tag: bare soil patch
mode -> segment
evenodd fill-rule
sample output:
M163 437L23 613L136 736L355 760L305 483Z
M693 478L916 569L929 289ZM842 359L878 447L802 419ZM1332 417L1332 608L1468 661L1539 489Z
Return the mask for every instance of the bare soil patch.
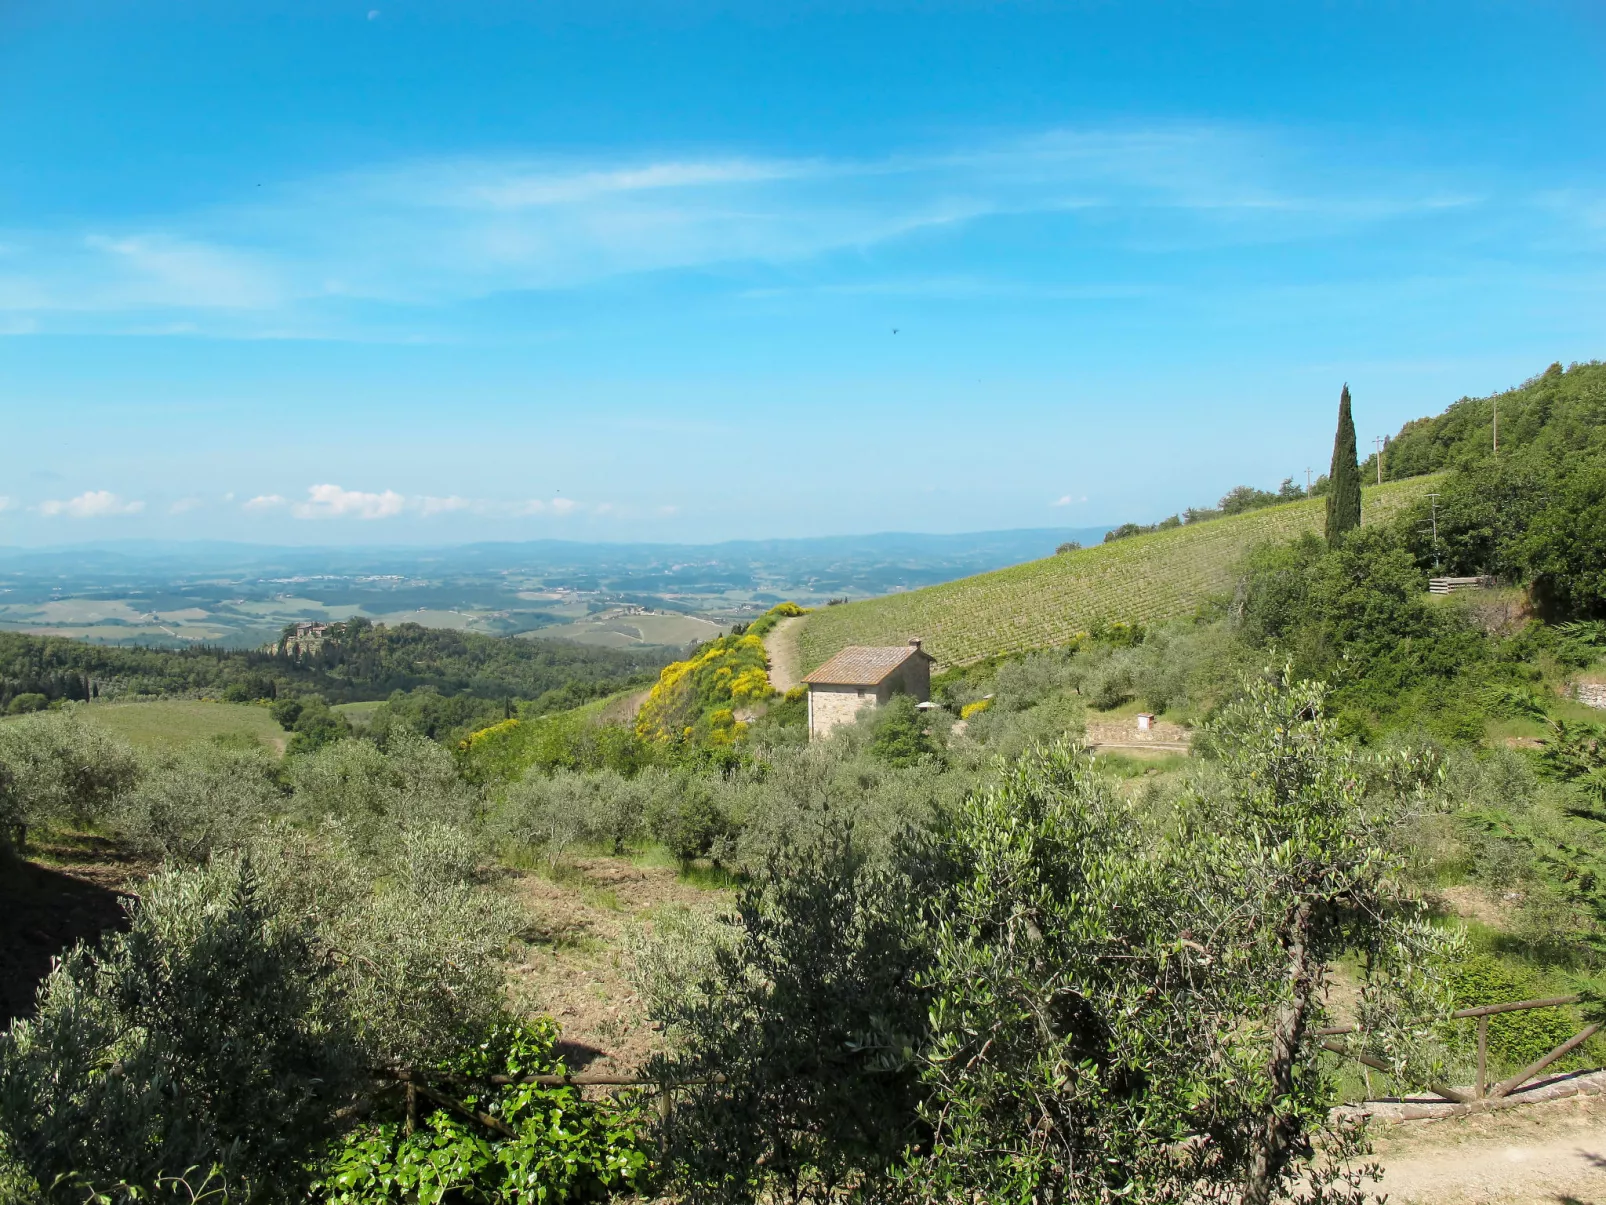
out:
M1438 889L1436 893L1449 909L1459 916L1501 930L1510 930L1515 915L1524 902L1523 893L1515 890L1496 892L1474 884L1459 884Z
M1505 1111L1373 1127L1377 1156L1386 1173L1374 1192L1386 1192L1394 1205L1606 1205L1606 1099L1599 1095L1582 1095Z
M805 616L792 616L780 620L764 639L765 646L769 661L769 676L771 685L777 692L784 692L798 685L801 681L802 672L798 642L798 628L805 620Z
M512 890L530 918L526 947L514 963L512 992L517 1008L552 1015L563 1026L563 1048L570 1068L623 1074L639 1068L659 1046L660 1037L647 1020L642 1002L631 986L629 935L635 926L651 926L655 910L676 904L711 914L729 903L728 893L701 888L681 879L673 869L637 865L624 858L594 857L575 860L552 874L517 872Z
M650 694L650 689L644 689L609 701L599 714L599 722L610 724L633 724L637 716Z

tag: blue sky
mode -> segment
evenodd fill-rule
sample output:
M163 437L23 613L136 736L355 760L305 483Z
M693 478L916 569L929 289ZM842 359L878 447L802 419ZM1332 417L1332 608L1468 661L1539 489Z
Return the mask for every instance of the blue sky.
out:
M92 3L0 2L0 544L186 536L316 544L540 538L692 540L886 530L949 531L1145 520L1326 464L1339 385L1350 382L1363 446L1408 419L1518 382L1549 364L1606 356L1606 9L1591 4L637 3Z

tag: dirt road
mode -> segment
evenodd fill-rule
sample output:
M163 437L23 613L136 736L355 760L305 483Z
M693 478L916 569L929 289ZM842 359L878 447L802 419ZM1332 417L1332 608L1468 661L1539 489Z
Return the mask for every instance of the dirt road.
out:
M779 692L785 692L801 682L801 668L797 629L805 617L795 616L781 620L764 639L766 650L770 663L769 676L772 687Z
M1606 1097L1579 1096L1495 1113L1372 1127L1378 1158L1385 1170L1383 1182L1371 1191L1386 1194L1393 1205L1606 1205Z

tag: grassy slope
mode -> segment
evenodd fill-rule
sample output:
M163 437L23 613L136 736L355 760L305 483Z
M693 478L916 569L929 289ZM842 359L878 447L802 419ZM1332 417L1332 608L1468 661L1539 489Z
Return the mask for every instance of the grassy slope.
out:
M918 635L943 667L967 664L995 655L1060 644L1096 620L1155 622L1188 614L1209 596L1230 588L1233 564L1253 545L1322 530L1325 500L1319 498L1267 508L1237 516L1118 541L924 589L817 610L804 621L798 641L805 670L813 669L845 645L896 645ZM1432 487L1433 478L1423 477L1366 489L1362 517L1367 524L1390 516Z
M153 750L164 750L223 734L245 733L282 752L287 735L262 706L193 700L155 700L147 702L90 704L85 713L89 718L135 746Z

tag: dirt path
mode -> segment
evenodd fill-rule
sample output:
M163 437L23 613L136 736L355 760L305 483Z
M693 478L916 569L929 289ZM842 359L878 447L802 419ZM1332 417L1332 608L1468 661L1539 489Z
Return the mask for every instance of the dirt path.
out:
M1378 1158L1385 1170L1384 1180L1371 1191L1386 1194L1393 1205L1606 1205L1606 1098L1591 1094L1494 1113L1372 1127Z
M779 692L784 692L799 684L802 679L797 627L805 620L804 616L794 616L781 620L764 639L766 650L770 663L769 677L772 687Z
M601 722L611 724L632 724L650 694L650 689L645 689L621 697L612 701L604 707L600 715Z
M637 865L624 858L589 857L572 860L558 873L512 872L510 886L530 920L524 950L513 966L512 988L515 1005L529 1012L550 1014L563 1026L563 1047L571 1070L622 1073L636 1069L657 1048L658 1038L630 981L629 930L640 924L651 925L656 909L680 905L705 913L726 907L725 893L701 888L679 878L673 869Z

